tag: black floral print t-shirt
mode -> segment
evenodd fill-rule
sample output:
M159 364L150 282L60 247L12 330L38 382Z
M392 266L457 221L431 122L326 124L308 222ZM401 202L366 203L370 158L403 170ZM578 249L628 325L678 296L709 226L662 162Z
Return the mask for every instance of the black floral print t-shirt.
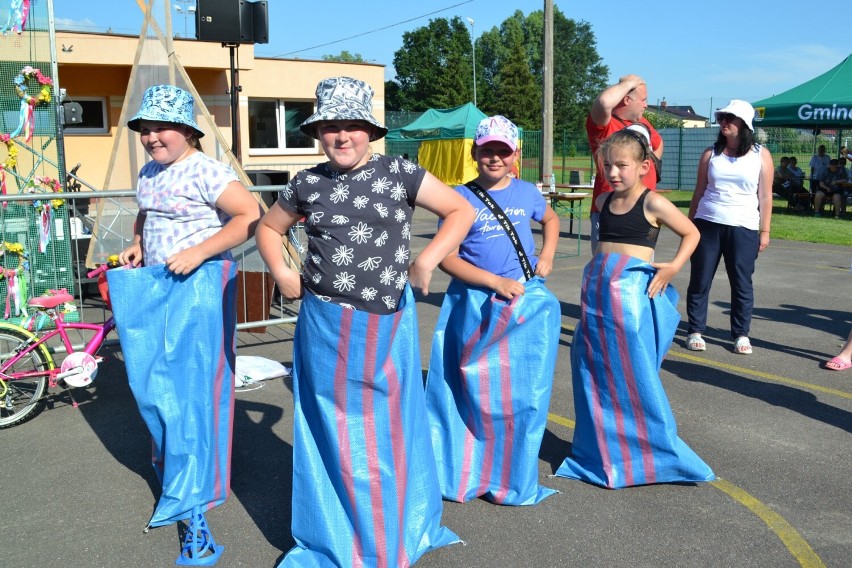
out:
M337 172L326 163L299 172L279 195L279 203L287 210L303 216L308 242L308 251L302 275L306 288L319 298L345 307L381 314L396 312L407 282L410 259L411 224L416 196L426 171L406 159L373 154L368 162L360 168L343 173Z

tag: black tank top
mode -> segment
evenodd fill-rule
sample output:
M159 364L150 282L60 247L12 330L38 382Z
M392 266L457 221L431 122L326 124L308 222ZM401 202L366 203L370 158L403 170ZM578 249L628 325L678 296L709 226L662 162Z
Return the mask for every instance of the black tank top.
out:
M608 195L599 214L599 241L643 246L655 249L660 229L649 223L644 214L644 201L650 190L646 188L633 207L628 213L618 215L611 213L609 207L613 192Z

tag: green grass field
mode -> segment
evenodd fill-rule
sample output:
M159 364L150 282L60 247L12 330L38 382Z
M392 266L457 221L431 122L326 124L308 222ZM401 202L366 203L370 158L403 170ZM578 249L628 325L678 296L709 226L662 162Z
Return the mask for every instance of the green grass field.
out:
M852 246L852 221L850 217L852 213L852 208L848 209L846 218L838 220L831 217L814 218L812 213L796 213L788 210L786 199L776 199L774 203L770 239L789 240L846 246ZM692 191L675 190L664 194L686 214L692 198Z

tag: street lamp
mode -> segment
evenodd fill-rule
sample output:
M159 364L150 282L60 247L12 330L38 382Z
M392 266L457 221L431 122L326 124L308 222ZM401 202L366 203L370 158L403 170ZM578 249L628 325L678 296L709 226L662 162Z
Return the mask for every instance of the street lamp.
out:
M467 20L471 28L472 51L473 65L473 90L474 106L477 106L476 81L475 49L474 26L474 20L468 16Z
M179 14L183 14L184 20L184 38L188 37L187 24L187 19L190 14L194 14L196 10L195 0L172 0L176 3L175 9ZM177 4L182 4L187 5L183 8Z

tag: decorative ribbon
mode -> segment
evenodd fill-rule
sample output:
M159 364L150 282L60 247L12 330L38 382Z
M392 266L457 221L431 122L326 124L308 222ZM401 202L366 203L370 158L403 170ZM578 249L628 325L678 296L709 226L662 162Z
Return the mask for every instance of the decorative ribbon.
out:
M9 16L7 22L0 31L5 35L10 31L20 34L22 33L26 24L30 7L30 0L10 0Z
M50 202L44 202L39 213L40 217L39 230L39 252L44 253L50 241L50 235L51 227L54 217L53 207Z
M34 107L43 102L50 102L51 98L50 90L53 83L52 79L43 75L40 70L26 65L13 81L18 95L21 99L21 104L19 112L19 123L14 132L10 134L11 139L17 137L23 130L27 143L31 140L34 129ZM30 79L35 79L40 86L39 93L35 96L27 94Z

